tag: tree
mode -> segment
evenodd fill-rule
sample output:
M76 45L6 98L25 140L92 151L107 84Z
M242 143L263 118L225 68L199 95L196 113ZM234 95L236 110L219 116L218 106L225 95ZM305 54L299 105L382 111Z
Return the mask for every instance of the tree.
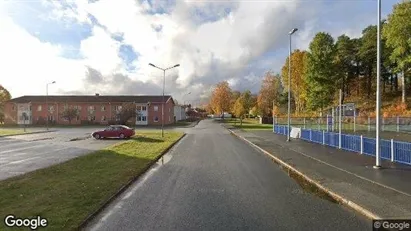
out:
M0 124L3 123L4 123L4 118L5 118L4 114L4 110L5 102L11 99L11 95L8 90L1 85L0 86Z
M344 93L349 93L348 82L354 75L353 65L355 57L354 46L353 42L351 41L349 37L345 35L342 35L338 37L335 47L336 46L335 64L336 66L336 77L338 84ZM345 94L343 94L342 102L344 102L344 98Z
M223 82L218 83L214 90L213 90L211 98L211 104L213 111L219 114L222 114L222 119L224 119L224 112L226 112L230 111L230 108L232 96L231 97L232 92L227 81L223 81Z
M247 104L247 100L245 95L243 93L243 95L239 97L236 101L234 105L234 114L235 116L240 118L240 125L242 125L243 118L246 113L248 113L247 108L246 110Z
M397 71L402 71L403 75L402 102L405 103L405 98L406 94L405 89L405 80L404 75L411 67L411 1L404 1L394 5L392 13L388 15L388 22L383 28L382 32L383 36L386 40L386 45L392 49L390 57L391 61L397 64Z
M295 102L296 112L299 113L303 111L306 104L307 91L305 75L304 70L305 72L305 64L306 64L305 60L307 53L306 51L295 50L291 55L291 92L293 96ZM288 57L282 69L281 75L282 79L282 84L284 87L284 92L288 93L288 77L289 73L288 69L289 65L289 57Z
M307 55L306 71L307 93L307 104L311 110L323 109L328 106L329 106L333 99L334 94L336 90L335 83L336 78L335 75L335 66L334 62L335 58L335 51L334 40L330 34L322 32L316 34L309 46L309 52Z
M272 115L273 106L273 102L278 105L280 95L283 90L281 84L280 76L279 75L275 75L271 72L267 72L265 75L264 79L263 79L261 88L257 98L257 103L259 112L264 116L268 116Z
M65 119L69 121L69 124L71 124L71 121L78 116L79 112L80 111L76 108L72 107L67 107L62 111L61 116L61 118Z
M124 103L121 107L121 109L117 112L116 117L118 121L119 124L126 125L127 121L134 117L138 116L136 109L136 107L134 103Z
M231 105L230 108L230 112L234 112L234 105L237 99L241 96L241 92L239 91L232 91L231 95L230 104Z
M359 54L363 65L363 69L366 80L366 84L367 96L370 100L372 91L373 76L375 76L376 70L377 45L376 41L377 39L377 26L371 25L363 30L363 34L361 39L362 41L361 46L359 50Z

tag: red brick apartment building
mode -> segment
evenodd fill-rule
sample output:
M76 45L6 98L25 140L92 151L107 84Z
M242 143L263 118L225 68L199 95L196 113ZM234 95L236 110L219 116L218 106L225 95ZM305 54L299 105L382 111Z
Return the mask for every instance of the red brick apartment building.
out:
M93 95L47 96L24 96L12 99L6 102L5 107L5 124L45 124L47 116L51 124L68 125L69 121L60 115L67 107L77 108L78 114L76 118L72 119L71 124L81 124L87 122L95 124L107 124L112 121L116 121L116 116L121 110L124 105L135 105L136 109L139 112L137 116L129 120L129 124L142 125L161 125L162 115L161 111L163 100L162 96L105 96L97 94ZM174 102L172 96L164 96L164 124L169 124L174 123ZM47 115L46 106L46 97L48 102L49 112ZM28 120L24 120L24 112L28 116Z

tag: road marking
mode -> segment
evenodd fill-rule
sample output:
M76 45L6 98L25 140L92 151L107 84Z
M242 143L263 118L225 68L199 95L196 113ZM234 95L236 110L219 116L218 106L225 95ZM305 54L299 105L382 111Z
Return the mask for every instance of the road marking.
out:
M47 146L46 144L38 144L40 145L36 145L28 147L14 149L10 150L2 151L0 153L1 154L9 153L22 150L31 149L36 147Z
M31 157L33 158L29 158L21 160L10 162L6 164L2 165L3 166L17 164L28 161L29 160L37 159L41 157Z

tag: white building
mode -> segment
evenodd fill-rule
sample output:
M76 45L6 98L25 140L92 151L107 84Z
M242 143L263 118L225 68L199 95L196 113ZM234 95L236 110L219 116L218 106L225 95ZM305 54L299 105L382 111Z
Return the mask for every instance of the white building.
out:
M186 119L186 115L185 108L183 106L179 105L175 105L174 108L174 113L175 121L187 120Z

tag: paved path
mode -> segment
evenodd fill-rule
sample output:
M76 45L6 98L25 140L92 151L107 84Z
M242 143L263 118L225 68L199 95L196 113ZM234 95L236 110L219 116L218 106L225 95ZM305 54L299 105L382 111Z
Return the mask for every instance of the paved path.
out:
M187 131L188 135L175 146L165 160L164 165L158 166L150 171L99 215L86 230L214 230L370 230L371 222L364 217L346 208L318 197L305 191L280 168L264 155L232 135L220 125L209 120L200 122L196 127Z
M233 132L243 137L279 158L292 166L309 177L315 180L332 191L357 204L377 216L383 218L411 218L411 166L391 162L383 160L382 164L384 168L379 170L373 169L375 162L375 158L365 155L361 155L356 153L295 139L290 142L286 142L286 137L282 135L277 135L270 131L253 131L245 132L237 129Z

